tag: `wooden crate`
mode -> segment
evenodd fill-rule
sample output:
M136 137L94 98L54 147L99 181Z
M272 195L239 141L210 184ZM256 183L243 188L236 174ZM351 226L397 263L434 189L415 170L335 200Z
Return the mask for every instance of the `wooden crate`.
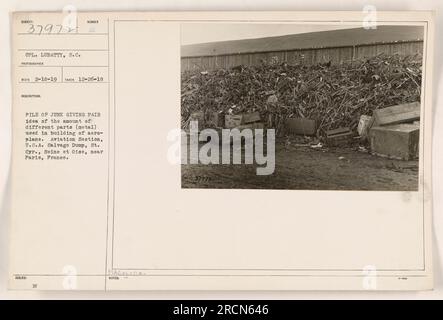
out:
M229 129L235 128L236 127L242 124L242 115L225 115L225 127Z
M261 121L261 118L259 112L254 112L252 113L248 113L242 114L242 123L240 124L247 124Z
M316 133L317 126L316 125L316 121L314 120L303 118L290 118L285 121L285 126L288 131L289 132L293 134L304 135L315 135Z
M397 159L408 160L414 159L418 156L419 146L419 125L413 124L396 124L398 125L383 126L379 126L371 128L369 135L371 147L371 151L376 154Z
M344 127L340 128L326 131L326 142L328 146L340 146L349 144L352 140L352 139L355 135L350 129L349 127Z

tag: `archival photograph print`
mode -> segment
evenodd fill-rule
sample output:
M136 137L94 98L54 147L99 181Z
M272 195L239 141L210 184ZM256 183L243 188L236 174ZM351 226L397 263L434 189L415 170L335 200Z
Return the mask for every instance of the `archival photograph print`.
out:
M373 26L347 25L218 23L182 23L181 31L181 188L325 190L418 191L422 76L424 27L411 25L379 25Z

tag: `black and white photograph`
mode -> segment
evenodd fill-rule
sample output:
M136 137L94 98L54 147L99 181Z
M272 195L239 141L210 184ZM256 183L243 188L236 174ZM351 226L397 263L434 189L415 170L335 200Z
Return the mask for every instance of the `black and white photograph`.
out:
M181 188L238 189L334 190L417 191L419 182L420 127L424 34L424 26L406 25L378 25L370 26L342 24L329 25L278 23L201 23L181 24L181 111L182 147Z

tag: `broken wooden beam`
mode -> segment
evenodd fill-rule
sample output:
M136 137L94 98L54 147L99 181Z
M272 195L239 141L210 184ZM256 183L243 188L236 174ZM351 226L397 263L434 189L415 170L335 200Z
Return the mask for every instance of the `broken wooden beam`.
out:
M373 114L374 120L372 126L380 126L397 124L401 123L412 122L420 119L420 102L414 102L412 103L407 103L375 110L374 110Z
M225 123L225 115L223 111L221 110L222 111L212 112L211 114L210 121L212 126L216 128L219 127L224 127Z
M367 137L368 133L373 121L372 117L367 115L361 115L357 128L357 131L360 137L365 138Z

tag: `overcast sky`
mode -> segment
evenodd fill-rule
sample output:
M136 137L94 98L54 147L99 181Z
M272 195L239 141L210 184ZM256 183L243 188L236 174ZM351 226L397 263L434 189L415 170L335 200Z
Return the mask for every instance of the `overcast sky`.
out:
M360 27L362 26L338 25L311 25L289 24L262 24L240 23L236 24L230 23L183 23L181 26L181 39L182 45L229 40L248 39L302 33L342 29Z

